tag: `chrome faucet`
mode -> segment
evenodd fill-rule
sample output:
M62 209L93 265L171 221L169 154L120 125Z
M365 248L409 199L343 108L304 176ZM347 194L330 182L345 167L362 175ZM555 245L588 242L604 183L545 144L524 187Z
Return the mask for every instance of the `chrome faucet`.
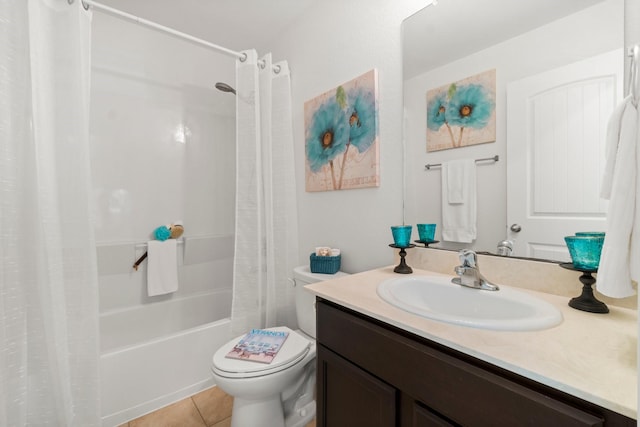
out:
M477 289L493 291L499 290L498 286L491 283L480 273L477 260L477 255L473 250L464 249L459 252L459 258L462 265L455 267L455 271L460 277L452 278L452 283Z

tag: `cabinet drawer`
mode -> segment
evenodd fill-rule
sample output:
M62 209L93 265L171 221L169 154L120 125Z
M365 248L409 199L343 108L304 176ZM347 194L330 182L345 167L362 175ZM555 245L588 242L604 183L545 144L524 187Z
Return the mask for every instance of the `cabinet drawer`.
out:
M317 305L318 325L318 342L422 403L455 423L465 426L558 426L569 427L604 426L604 416L593 414L557 399L540 390L531 388L471 363L468 356L460 357L452 351L442 352L438 345L427 340L347 311L320 300Z

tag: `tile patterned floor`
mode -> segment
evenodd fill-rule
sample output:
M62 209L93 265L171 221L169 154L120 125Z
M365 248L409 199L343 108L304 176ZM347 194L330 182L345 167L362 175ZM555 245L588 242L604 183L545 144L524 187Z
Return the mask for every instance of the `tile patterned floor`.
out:
M233 398L217 387L213 387L190 397L124 424L119 427L230 427ZM316 427L316 423L313 421L305 427Z

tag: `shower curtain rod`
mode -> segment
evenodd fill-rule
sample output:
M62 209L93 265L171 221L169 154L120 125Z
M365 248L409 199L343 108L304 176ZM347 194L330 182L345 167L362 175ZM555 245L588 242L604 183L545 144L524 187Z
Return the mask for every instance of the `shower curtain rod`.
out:
M247 54L229 49L212 43L162 25L111 7L92 0L81 0L83 6L87 11L90 6L94 7L99 10L121 17L145 26L155 29L209 48L218 51L227 55L235 57L243 63L247 58ZM272 66L274 72L278 73L280 70L280 66ZM259 60L258 63L263 69L265 65L265 60ZM69 3L73 3L74 0L68 0Z

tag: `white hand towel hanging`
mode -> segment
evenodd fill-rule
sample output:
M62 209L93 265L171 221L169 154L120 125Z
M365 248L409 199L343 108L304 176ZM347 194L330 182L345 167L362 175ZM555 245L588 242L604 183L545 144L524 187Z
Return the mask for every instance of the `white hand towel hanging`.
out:
M461 161L454 161L448 162L445 168L443 168L442 173L447 175L446 179L447 185L447 198L449 204L464 204L467 195L468 179L468 161L463 160Z
M605 295L616 298L624 298L635 294L631 283L632 279L637 281L640 277L637 264L640 256L640 199L638 195L639 183L640 160L638 146L640 139L638 128L639 117L637 108L632 104L632 96L628 96L614 111L608 125L606 146L607 162L601 190L601 196L610 200L607 216L607 229L597 276L596 286L598 291Z
M461 159L442 163L442 221L443 225L442 238L447 241L470 243L477 238L477 199L476 176L476 167L474 159Z
M147 288L149 296L161 295L177 291L178 287L177 258L177 242L174 238L164 241L153 240L148 242Z

